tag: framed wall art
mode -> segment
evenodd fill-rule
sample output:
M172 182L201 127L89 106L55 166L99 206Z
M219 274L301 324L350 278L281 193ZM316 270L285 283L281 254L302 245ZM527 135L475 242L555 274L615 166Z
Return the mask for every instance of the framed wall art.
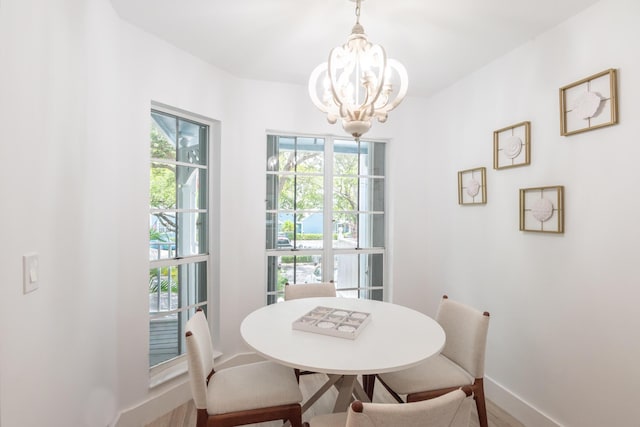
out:
M486 204L486 167L478 167L480 168L470 169L458 172L458 201L460 205Z
M494 169L501 169L526 165L530 164L530 121L525 121L520 123L497 130L493 132L494 150Z
M565 136L613 125L618 122L617 99L617 81L615 69L609 69L560 88L560 115L561 135Z
M528 231L554 233L564 233L564 186L550 186L548 187L541 187L520 189L520 231Z

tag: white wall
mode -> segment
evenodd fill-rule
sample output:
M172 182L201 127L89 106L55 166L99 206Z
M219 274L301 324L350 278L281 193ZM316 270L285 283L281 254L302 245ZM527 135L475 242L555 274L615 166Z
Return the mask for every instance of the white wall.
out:
M422 129L424 138L403 140L404 160L391 173L396 184L413 182L419 193L394 191L395 301L434 313L439 296L445 294L491 312L486 371L489 378L563 426L628 426L639 424L640 337L637 316L640 291L637 272L639 231L637 219L640 208L636 177L640 155L640 103L640 57L638 53L640 3L635 0L605 0L425 101L419 114L402 109L408 135ZM608 68L619 69L620 121L618 125L568 137L559 135L558 88ZM546 185L565 185L566 231L561 236L518 232L518 189ZM532 121L532 165L499 171L492 170L492 131L526 120ZM487 206L457 206L457 171L482 166L487 167L488 199ZM540 421L527 423L539 427Z
M117 189L98 172L106 170L98 164L108 161L114 147L107 144L108 136L91 132L91 116L96 109L88 97L91 87L88 76L90 56L83 33L88 3L72 0L51 2L50 1L3 1L0 10L0 112L2 175L0 181L1 221L3 225L0 312L0 365L2 426L31 426L69 420L72 425L106 425L116 407L116 349L113 272L117 272L118 264L113 255L118 244L110 235L114 218L109 214L118 203ZM28 295L22 295L22 254L35 250L40 256L40 290Z
M121 412L167 389L148 391L146 290L148 202L148 110L153 100L215 119L221 122L220 301L220 346L226 355L245 350L238 333L241 318L264 303L264 170L266 129L310 133L340 133L338 126L329 126L308 100L304 87L236 79L119 20L107 0L0 0L0 157L3 161L0 194L3 230L0 318L0 424L4 427L45 425L103 426ZM640 351L630 314L640 291L632 288L634 245L638 232L631 221L639 208L633 181L638 129L633 94L638 94L638 59L632 43L639 35L634 22L640 12L632 0L607 0L428 100L407 99L384 126L375 125L371 137L394 137L389 147L389 167L391 276L395 301L433 314L442 292L492 312L487 373L492 380L567 426L625 425L640 418L631 398L640 396L630 385ZM558 136L557 87L609 67L620 68L621 124L566 139ZM562 184L566 186L567 230L563 236L526 235L517 230L517 189L523 186ZM491 169L491 131L524 119L533 122L532 166L497 172ZM488 167L489 203L483 207L458 207L456 196L456 171L482 165ZM32 250L40 253L41 289L22 295L21 255ZM605 410L585 387L592 384L624 393L604 395Z
M246 350L238 334L241 318L264 303L264 176L266 129L326 133L332 130L308 101L304 87L239 80L119 20L108 0L2 0L0 11L0 128L4 129L0 151L3 161L1 188L3 234L0 312L0 423L5 427L52 424L75 426L104 426L123 412L175 387L175 383L148 391L148 306L146 284L148 273L148 145L149 111L152 101L174 106L221 122L221 169L219 259L220 317L219 346L227 356ZM40 253L41 279L39 291L22 295L22 254L33 251Z

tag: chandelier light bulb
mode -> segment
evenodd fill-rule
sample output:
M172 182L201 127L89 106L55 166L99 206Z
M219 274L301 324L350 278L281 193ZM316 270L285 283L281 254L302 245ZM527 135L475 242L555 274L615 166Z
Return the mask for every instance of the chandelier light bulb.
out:
M329 123L334 124L341 118L343 129L357 139L370 129L374 117L382 124L387 120L389 112L399 105L406 95L408 84L407 70L398 61L387 58L384 48L369 41L359 20L360 6L361 0L356 0L356 22L346 43L331 50L328 60L315 68L310 75L308 90L312 101L317 108L326 114Z

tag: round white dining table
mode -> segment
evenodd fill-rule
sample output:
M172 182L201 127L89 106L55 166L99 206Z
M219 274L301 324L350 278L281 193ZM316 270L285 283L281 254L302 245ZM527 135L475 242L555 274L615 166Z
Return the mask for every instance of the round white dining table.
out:
M335 385L339 391L334 412L345 411L354 393L359 400L369 400L356 379L357 375L366 375L396 371L414 366L441 351L445 342L445 332L435 320L415 310L396 304L371 300L329 297L325 298L304 298L277 303L260 308L249 314L241 323L241 334L245 342L255 351L266 358L294 368L327 374L329 379L322 388L303 405L303 412L328 389ZM293 323L318 306L369 313L371 318L355 339L324 335L318 333L293 329Z

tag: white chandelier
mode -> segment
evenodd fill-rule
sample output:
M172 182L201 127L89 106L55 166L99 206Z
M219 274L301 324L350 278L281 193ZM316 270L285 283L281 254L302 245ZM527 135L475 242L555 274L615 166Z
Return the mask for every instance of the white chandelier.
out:
M334 124L341 117L344 130L357 139L369 130L374 117L383 124L388 118L388 113L400 104L407 92L408 80L406 69L398 61L387 58L384 48L369 42L362 26L359 21L361 0L349 0L356 2L356 22L346 43L331 50L328 61L321 64L313 70L310 76L308 89L312 101L318 109L327 114L328 123ZM391 82L399 80L399 88Z

